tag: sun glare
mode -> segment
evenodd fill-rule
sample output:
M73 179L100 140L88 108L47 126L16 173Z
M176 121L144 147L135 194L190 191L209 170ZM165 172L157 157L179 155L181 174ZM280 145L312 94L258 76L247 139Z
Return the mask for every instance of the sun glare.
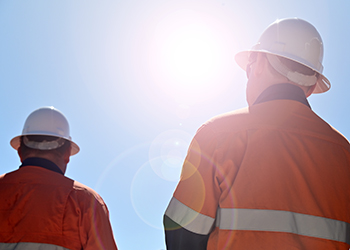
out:
M218 53L219 53L216 41L210 37L210 32L209 32L198 25L192 25L189 27L185 27L172 34L165 43L163 49L164 60L166 68L170 75L178 80L179 83L196 85L212 79L216 72L218 72L218 64L219 66Z
M216 19L204 14L190 10L179 10L165 16L158 22L153 41L150 56L150 63L154 78L160 88L177 100L180 104L189 104L214 95L221 89L219 85L223 83L224 72L229 63L226 49L227 47L223 25L220 25Z

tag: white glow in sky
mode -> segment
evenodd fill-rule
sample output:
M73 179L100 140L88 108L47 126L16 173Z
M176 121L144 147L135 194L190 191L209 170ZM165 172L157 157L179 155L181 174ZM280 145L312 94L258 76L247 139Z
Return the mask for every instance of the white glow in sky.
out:
M205 25L205 20L193 20L193 14L197 14L189 11L184 11L170 16L159 25L156 33L158 37L157 41L160 46L161 59L164 63L164 67L171 77L175 78L178 84L182 85L191 84L197 87L202 83L212 79L217 74L219 66L222 62L222 55L220 52L220 40L215 38L215 32ZM184 22L185 23L178 23L178 19Z
M225 29L226 25L217 21L214 16L200 12L187 9L172 12L160 19L156 27L150 53L151 57L151 62L154 79L160 88L180 104L190 104L197 103L219 94L225 86L230 78L225 70L232 64L232 58L229 58L228 53L230 46L228 43L228 33Z

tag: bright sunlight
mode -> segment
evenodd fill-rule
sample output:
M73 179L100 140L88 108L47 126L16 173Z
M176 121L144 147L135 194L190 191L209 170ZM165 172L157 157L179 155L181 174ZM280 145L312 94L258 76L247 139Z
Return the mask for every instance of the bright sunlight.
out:
M227 43L226 33L222 24L218 24L216 20L209 16L190 10L179 10L165 16L157 25L153 42L153 47L150 54L153 75L157 83L163 91L170 95L182 104L189 104L196 102L203 101L210 97L214 97L223 88L219 85L223 84L224 71L227 67L229 63L226 48L230 48Z

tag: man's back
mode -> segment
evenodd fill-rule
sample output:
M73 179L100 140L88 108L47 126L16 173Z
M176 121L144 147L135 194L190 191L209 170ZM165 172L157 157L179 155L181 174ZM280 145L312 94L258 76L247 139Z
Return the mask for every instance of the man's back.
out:
M103 244L113 244L115 243L105 239L113 239L113 235L105 235L111 231L108 219L99 215L108 213L106 206L98 194L89 188L66 177L61 174L52 171L38 166L23 166L18 170L4 175L0 177L0 191L2 200L0 203L0 243L0 249L9 245L9 243L21 243L24 250L34 243L41 243L34 246L38 247L43 244L48 244L53 245L51 249L63 249L59 247L75 250L86 249L114 249L115 245L107 245L103 246ZM94 226L94 216L98 217L99 224ZM97 236L95 231L104 232L104 234Z
M298 102L286 100L278 100L250 106L248 119L236 120L230 129L225 132L242 129L239 133L243 133L246 146L243 156L234 153L234 146L225 152L225 146L219 154L227 156L231 154L234 158L226 157L224 161L218 163L223 172L220 187L225 190L229 190L226 197L221 196L219 206L220 222L222 229L238 229L237 244L244 241L244 247L248 249L254 249L267 243L272 247L275 241L276 247L285 244L287 249L306 249L310 246L322 249L332 246L334 242L315 239L322 238L339 241L346 241L346 236L341 237L334 232L324 232L316 228L324 223L350 222L348 213L350 206L350 148L346 140L320 119L306 106ZM234 142L236 135L232 132L233 138L225 136L228 145L240 145ZM239 157L241 161L238 168L228 162L237 162ZM297 241L293 234L301 235ZM322 218L328 218L337 221L327 221ZM275 233L265 233L271 230ZM223 249L217 246L213 249ZM253 244L247 248L248 243ZM224 210L234 208L235 210Z
M307 105L293 100L270 100L233 113L218 116L204 125L195 136L183 169L181 180L174 194L175 199L187 207L211 218L216 218L214 231L209 234L208 249L280 249L283 245L283 249L348 249L346 235L341 231L350 221L348 213L350 206L350 148L347 140L311 111ZM198 218L194 220L189 228L195 228L205 222ZM177 210L171 211L174 206L170 205L167 212L172 220ZM194 165L201 177L194 172ZM189 225L178 223L185 228ZM199 182L203 183L201 188Z

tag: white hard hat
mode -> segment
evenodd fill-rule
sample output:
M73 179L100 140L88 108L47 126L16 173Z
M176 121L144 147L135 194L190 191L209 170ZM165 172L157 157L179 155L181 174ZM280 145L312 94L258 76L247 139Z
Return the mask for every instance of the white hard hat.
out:
M51 136L67 140L71 142L71 155L77 154L80 150L78 145L71 140L69 125L67 120L65 116L58 110L53 107L42 107L32 112L27 118L24 125L23 129L22 134L13 138L10 142L11 146L18 151L20 144L20 137L28 135L40 135ZM53 149L59 147L60 142L53 142L35 143L29 147L40 149ZM45 143L48 145L46 147Z
M235 57L236 61L241 68L245 70L248 63L250 52L261 52L286 58L301 64L313 70L319 74L316 87L313 93L320 93L328 91L331 85L328 79L322 74L323 70L322 59L323 61L323 43L320 35L313 25L304 20L297 18L289 18L275 21L262 34L258 42L251 50L239 52Z

